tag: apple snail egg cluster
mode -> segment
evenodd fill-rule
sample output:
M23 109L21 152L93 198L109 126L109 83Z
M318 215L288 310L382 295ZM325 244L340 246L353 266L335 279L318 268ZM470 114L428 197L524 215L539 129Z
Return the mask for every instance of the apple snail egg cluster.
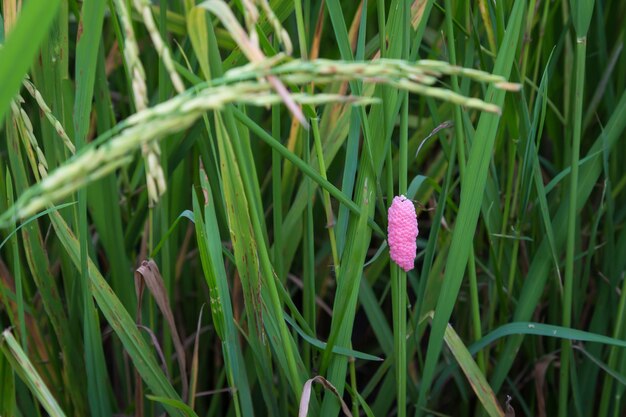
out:
M414 268L414 262L416 255L416 239L419 233L415 208L412 201L408 199L403 195L393 197L393 201L388 211L388 243L390 250L390 258L403 269L408 272Z

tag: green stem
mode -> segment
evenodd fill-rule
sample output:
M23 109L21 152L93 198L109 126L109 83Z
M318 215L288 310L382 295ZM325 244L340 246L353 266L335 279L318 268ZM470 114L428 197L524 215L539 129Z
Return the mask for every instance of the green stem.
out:
M470 300L472 320L472 324L474 335L474 340L478 341L482 338L482 334L480 314L480 302L478 294L478 290L476 269L474 249L470 251L468 268L470 295ZM482 373L486 375L486 368L485 351L483 349L477 353L477 363Z
M12 238L11 247L13 252L14 266L15 289L16 301L18 313L19 332L21 343L21 348L28 354L27 336L26 329L25 310L24 306L22 270L19 253L19 243L18 236L17 234ZM13 188L10 171L7 168L6 177L7 207L9 207L13 204L14 200ZM16 222L12 222L11 228L15 230L16 226Z
M323 199L327 222L326 226L329 235L335 271L335 276L340 276L340 265L334 229L335 223L329 192L325 189L323 189ZM324 159L324 155L321 140L319 129L319 123L317 119L312 119L311 123L314 139L314 143L320 174L324 180L327 180L326 168Z
M276 274L280 281L284 283L285 275L283 271L282 252L282 230L283 216L282 207L281 162L280 155L276 150L272 150L272 186L273 208L274 253L273 254L274 257L273 262ZM281 138L280 113L280 106L275 104L272 108L272 136L276 138Z
M378 19L379 41L379 45L380 53L381 57L386 57L386 39L385 16L385 0L377 0L377 15Z
M600 405L597 416L607 416L609 412L609 408L611 404L621 404L618 402L614 402L615 396L612 400L611 395L613 391L613 378L607 374L604 379L604 383L601 398ZM620 339L624 328L624 316L626 301L626 280L624 280L622 284L621 293L617 313L615 317L617 318L612 337L616 339ZM617 369L621 351L615 347L611 347L609 357L607 364L610 369ZM621 407L615 407L616 413Z
M391 283L392 289L394 350L396 369L396 380L398 417L405 417L407 406L406 387L407 383L406 324L407 277L405 271L401 269L394 263L391 264L392 279ZM399 152L398 190L401 195L406 194L407 188L408 166L408 121L409 111L408 106L409 102L408 92L404 91L399 97L402 101L400 125ZM403 36L403 56L408 57L409 32L410 22L406 21L410 18L410 10L407 1L403 2L405 21L405 30Z
M563 327L570 327L572 310L572 295L574 283L574 251L575 253L577 203L579 162L584 87L586 48L586 36L577 39L576 50L576 82L574 94L574 105L572 119L574 123L572 135L572 148L571 173L569 195L568 226L567 233L566 256L563 310ZM559 397L559 417L564 417L568 415L569 374L571 349L571 341L563 340L562 344L560 378Z
M296 17L298 37L300 48L300 52L302 59L307 60L308 56L306 38L302 7L302 2L299 0L294 0L294 6Z
M357 216L361 216L361 210L359 206L350 199L340 190L327 180L323 178L307 164L284 146L246 115L236 108L232 108L235 117L245 125L262 140L270 146L286 159L292 163L306 175L315 181L318 185L326 190L341 203L345 205L351 212ZM386 235L378 224L374 222L372 218L367 218L368 225L380 236Z
M470 292L470 299L472 322L473 329L476 340L480 339L482 334L481 329L480 304L479 303L477 278L476 273L474 251L472 247L469 254L468 265ZM454 127L455 131L460 175L462 184L466 180L465 176L466 168L465 143L463 128L463 120L460 107L455 105L454 112ZM445 4L446 12L446 27L448 39L448 47L451 64L456 65L456 48L454 40L451 0L446 0ZM459 93L460 91L457 78L454 74L451 78L453 91ZM484 353L477 358L480 369L484 372L485 368Z
M357 384L356 373L355 358L351 357L349 360L349 364L350 378L353 395L352 396L352 410L353 416L359 416L359 404L357 394L358 396L358 388Z
M306 322L313 330L315 327L315 259L314 236L314 223L313 216L314 196L312 192L313 187L311 178L305 178L307 202L304 218L303 255L303 288L302 292L303 302L303 314ZM308 164L311 161L309 132L301 130L300 133L304 138L304 150L303 155L304 159ZM304 357L307 364L311 364L312 357L310 347L307 343L304 350Z

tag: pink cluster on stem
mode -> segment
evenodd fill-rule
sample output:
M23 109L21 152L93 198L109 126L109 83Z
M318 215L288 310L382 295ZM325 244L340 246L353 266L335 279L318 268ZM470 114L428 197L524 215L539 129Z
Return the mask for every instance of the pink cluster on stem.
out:
M412 201L402 195L394 197L393 201L388 211L388 243L390 250L390 256L393 261L400 266L403 270L408 272L414 268L414 262L416 255L416 239L419 233L415 208Z

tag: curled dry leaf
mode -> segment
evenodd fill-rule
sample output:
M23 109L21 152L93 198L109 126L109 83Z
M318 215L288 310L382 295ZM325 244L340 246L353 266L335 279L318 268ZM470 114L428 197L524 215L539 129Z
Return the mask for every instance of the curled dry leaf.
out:
M347 417L352 417L350 410L337 390L330 382L323 377L318 375L306 381L303 387L300 403L298 417L306 417L308 413L308 409L309 405L312 387L312 383L316 382L322 385L326 389L332 392L338 399L340 401L342 410Z
M515 411L513 407L511 405L512 397L509 395L507 395L505 406L506 406L505 417L515 417Z
M141 302L143 294L144 284L148 287L167 323L170 329L180 369L182 385L182 395L183 399L187 399L188 389L188 378L186 368L186 361L184 348L176 327L173 314L169 303L169 299L164 285L163 280L157 265L153 260L143 260L141 266L135 271L135 287L138 300L137 309L137 319L140 324L141 320Z

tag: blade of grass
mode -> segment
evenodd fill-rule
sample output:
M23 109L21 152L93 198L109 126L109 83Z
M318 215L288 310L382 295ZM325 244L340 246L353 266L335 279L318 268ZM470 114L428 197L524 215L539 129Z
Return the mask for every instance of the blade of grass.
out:
M132 269L128 255L125 250L124 240L123 209L120 205L118 187L118 176L111 174L96 182L87 188L87 201L89 214L102 241L102 246L110 261L110 272L111 286L129 312L134 312L136 308L136 301L133 288L132 281L128 279L128 274ZM96 126L98 134L102 134L110 130L115 122L109 84L106 72L104 50L104 40L101 39L98 54L94 92L95 109L97 117Z
M356 203L350 199L331 183L323 178L307 164L291 152L268 133L259 126L250 118L238 110L234 109L234 116L248 127L261 139L281 154L284 158L288 160L298 167L302 172L309 176L322 187L328 191L331 195L347 207L354 215L360 215L360 209ZM378 233L382 236L384 236L382 229L372 220L368 218L368 224Z
M373 199L375 194L368 184L369 177L361 175L357 191L357 200L361 200L361 214L357 220L353 218L349 225L348 235L349 239L346 247L344 268L341 276L338 280L338 285L330 336L323 354L321 370L328 371L327 379L336 387L338 392L342 394L345 383L347 364L347 358L340 356L330 356L335 344L345 347L349 344L358 293L357 289L361 277L363 264L371 230L367 225L367 218L373 210ZM334 415L339 405L334 397L325 396L322 408L321 415ZM364 153L362 158L367 158L367 153Z
M261 316L266 323L281 319L279 315L264 314L261 305L262 300L276 309L275 299L271 302L266 300L267 295L266 286L260 286L264 275L273 285L273 272L267 270L268 256L265 245L266 238L259 229L264 216L259 215L260 199L254 168L248 165L251 160L246 158L245 150L251 151L249 147L243 148L239 131L236 126L232 114L232 109L228 108L222 113L215 113L214 120L219 156L220 175L218 183L223 192L236 262L244 293L246 314L249 321L249 343L253 353L259 359L254 363L260 383L262 394L271 413L275 413L277 409L276 399L270 391L271 383L271 363L268 349L264 345L265 330L269 333L271 342L276 342L285 336L284 331L280 337L275 333L277 326L263 328L263 323L258 320ZM210 20L206 20L210 55L208 63L210 72L209 76L213 78L222 76L222 63L216 45L213 26ZM296 375L293 361L287 364L283 355L284 351L279 351L279 359L284 369L291 368L287 372L292 378ZM287 356L293 357L293 352L287 349ZM260 272L260 263L263 267L263 273Z
M285 371L294 394L299 395L300 386L303 384L302 375L298 370L299 357L294 350L293 342L282 317L282 308L278 295L275 278L266 251L258 218L254 211L254 203L250 202L252 213L244 209L234 210L235 206L242 208L249 207L247 197L251 194L246 187L250 182L243 183L241 176L246 174L238 166L239 155L235 156L234 150L225 127L219 118L216 118L218 133L217 137L222 163L222 176L224 180L225 192L231 230L231 238L235 247L235 257L239 257L237 265L242 279L247 279L248 283L244 283L244 288L248 286L250 307L261 302L261 297L267 297L267 315L261 309L261 305L257 305L257 310L248 311L248 319L252 321L252 326L258 326L256 330L259 342L264 343L265 331L262 327L264 320L272 320L276 326L273 330L279 330L278 334L270 335L269 341L275 343L282 339L281 348L275 352Z
M15 381L14 374L9 362L5 356L4 352L0 350L0 415L7 416L16 415L16 402Z
M241 175L241 170L229 134L233 129L227 131L221 114L215 113L216 136L220 159L221 177L223 181L224 198L227 208L229 229L237 268L242 285L245 302L246 315L249 322L248 329L249 335L248 340L252 349L266 365L270 363L269 351L267 349L266 330L263 325L268 316L262 305L267 292L263 290L259 253L263 241L257 239L252 222L256 218L249 211L248 198L250 194L246 192ZM268 366L255 362L258 377L263 385L270 384ZM270 410L277 406L265 386L263 393L268 402ZM291 371L295 371L295 365Z
M336 354L343 355L350 358L359 359L370 361L383 361L383 359L379 357L358 351L351 349L335 346L332 351ZM311 337L302 329L298 326L296 322L287 315L283 317L296 331L304 340L313 346L323 351L326 349L327 344L318 339Z
M201 331L202 317L204 306L203 304L200 312L196 329L194 341L194 345L191 362L190 369L190 379L189 383L190 391L188 405L193 409L195 404L196 398L198 380L199 368L199 346Z
M157 264L153 260L143 261L139 268L135 270L135 286L139 305L141 302L144 284L148 288L163 316L168 327L174 344L182 381L182 395L183 399L187 398L188 390L188 377L186 369L186 354L174 320L174 316L172 311L162 275L159 270Z
M602 171L601 149L609 149L613 148L626 126L626 93L624 93L600 136L589 150L587 156L580 161L587 159L586 163L581 165L576 203L578 208L582 207L589 197ZM527 273L528 278L524 283L514 316L515 321L529 320L543 291L552 261L552 257L548 240L544 239L539 246ZM515 357L515 353L522 341L522 337L514 337L507 341L505 347L500 355L492 377L491 386L497 391L500 387ZM562 248L565 242L567 211L567 202L563 202L554 216L552 222L557 249Z
M302 295L303 299L302 303L303 315L309 328L315 329L316 315L316 307L315 303L316 291L315 256L315 242L313 212L313 208L315 200L312 190L313 187L311 178L305 178L308 199L307 206L303 216L303 239L302 247L303 257L302 261L303 267L303 288ZM300 130L299 133L303 143L303 158L309 165L311 161L310 150L310 137L309 132ZM306 363L313 365L311 351L308 346L305 346L303 354ZM319 138L319 131L316 120L311 120L314 134L317 142ZM336 262L330 267L334 268L335 276L337 273L338 262ZM321 171L323 176L326 173ZM309 400L307 399L307 408ZM305 381L305 388L307 384Z
M582 0L571 0L574 24L577 36L576 47L575 80L573 114L572 113L573 125L572 135L571 174L569 180L569 201L564 288L563 309L563 327L569 327L571 323L573 290L575 283L574 256L577 233L577 210L578 180L582 123L582 108L584 96L586 53L587 33L592 15L594 1ZM571 344L568 340L564 340L562 344L559 392L559 417L565 417L568 413L569 383ZM575 372L574 367L571 372Z
M459 212L453 237L442 289L438 299L433 322L417 405L417 415L422 415L422 407L426 406L426 402L443 341L443 335L451 314L462 280L474 235L474 230L477 222L490 159L498 126L498 117L490 114L482 114L475 136L482 139L474 143L471 149L467 166L467 177L473 180L462 187ZM520 36L525 7L523 1L517 0L514 5L509 22L509 26L497 57L494 73L506 76L510 73ZM495 91L491 87L485 96L497 104L502 104L504 100L504 93Z
M485 376L471 356L471 355L452 326L448 323L444 336L445 342L465 374L472 388L485 409L488 415L492 417L504 417L505 415L499 404L493 391L487 382Z
M80 287L82 291L83 307L83 342L85 350L85 368L87 372L87 390L91 415L105 417L112 414L106 386L107 375L98 316L94 306L88 278L88 252L87 189L78 191L78 231L77 235L80 243ZM86 2L83 6L78 36L76 49L76 95L74 111L74 120L75 142L78 152L85 146L92 105L98 48L100 44L101 29L103 25L105 2Z
M163 397L150 395L146 395L147 398L153 401L155 401L168 406L175 409L179 410L186 417L191 417L196 415L193 409L182 401L173 399L167 397Z
M16 236L12 242L12 246L14 267L15 293L17 303L19 330L22 348L28 353L28 348L26 328L26 323L24 311L24 298L23 287L22 270L20 262L18 237ZM10 171L7 170L6 181L6 190L7 206L13 205L13 189ZM0 244L0 248L12 235L12 233ZM14 223L11 228L17 231Z
M273 262L277 276L280 282L284 282L286 277L283 266L282 254L283 250L283 241L280 236L283 236L283 196L281 183L282 178L282 174L280 154L276 150L272 150L272 201L273 229L274 239L273 246L274 250L273 255ZM281 121L280 106L276 105L272 107L272 137L277 138L281 138Z
M625 323L624 322L624 310L626 306L626 280L624 280L623 284L617 312L617 320L612 337L618 339L623 333ZM604 379L604 381L598 414L600 416L608 415L608 411L611 404L612 381L607 375ZM610 369L614 369L617 367L620 353L615 347L610 350L607 367Z
M79 381L83 380L85 376L77 361L72 360L82 351L81 342L76 343L77 329L68 319L68 315L60 301L61 297L57 284L52 275L47 253L45 249L43 235L37 222L27 220L20 226L25 256L30 273L40 295L45 313L51 325L60 347L62 361L65 365L63 370L57 369L60 375L64 375L63 380L71 387L80 387ZM11 171L17 194L23 193L28 186L28 182L17 131L12 124L6 128L8 146L11 150L9 157ZM70 399L76 413L85 413L87 405L83 390L79 390ZM69 404L63 404L69 409ZM48 212L54 212L51 208Z
M23 78L32 63L40 44L44 38L55 16L61 0L34 0L27 3L21 12L19 17L0 52L0 77L3 81L4 86L0 93L0 120L4 120L4 116L9 107L10 102L18 92Z
M13 368L27 385L31 391L37 398L41 404L51 417L63 417L66 415L59 406L56 400L43 381L38 373L17 341L9 330L5 330L0 337L0 348L4 354L5 358L9 360Z
M391 261L391 283L393 316L394 350L394 359L396 382L396 392L398 416L403 417L407 416L407 351L406 347L407 341L406 325L407 317L406 305L407 299L407 273ZM398 184L398 194L403 196L407 193L408 159L408 128L409 106L409 93L405 91L398 97L402 102L400 121ZM402 36L402 56L407 59L409 54L410 10L408 1L402 1L400 5L402 17L404 16ZM392 199L390 194L387 199Z
M130 316L92 261L88 259L88 267L91 291L99 307L106 319L120 339L126 350L133 360L134 365L149 388L157 395L180 401L180 397L172 387L161 370L148 346L136 327L134 321ZM59 239L77 269L80 265L80 244L63 219L58 213L51 213L50 218ZM165 406L169 413L178 416L183 415L175 408Z
M499 339L507 336L516 335L532 335L559 338L574 341L590 342L597 343L624 348L626 348L626 341L619 339L581 330L543 323L529 322L513 322L501 326L487 334L480 340L468 347L469 352L473 354Z

